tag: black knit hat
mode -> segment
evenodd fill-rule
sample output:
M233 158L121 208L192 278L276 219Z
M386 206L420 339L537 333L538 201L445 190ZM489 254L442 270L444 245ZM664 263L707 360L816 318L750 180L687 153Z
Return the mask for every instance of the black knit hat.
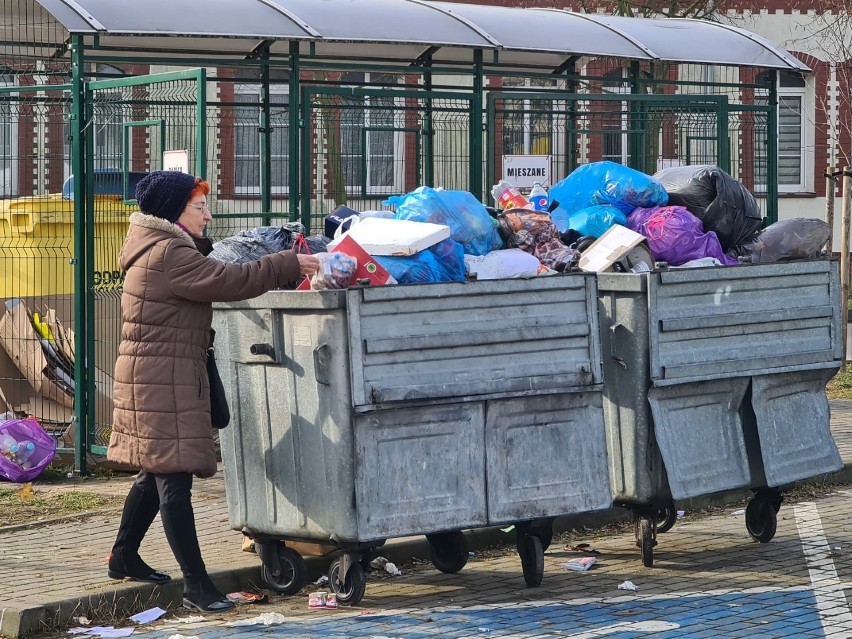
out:
M190 199L192 191L197 182L195 176L178 171L155 171L150 173L138 182L135 192L137 202L142 212L162 218L174 223L178 220Z

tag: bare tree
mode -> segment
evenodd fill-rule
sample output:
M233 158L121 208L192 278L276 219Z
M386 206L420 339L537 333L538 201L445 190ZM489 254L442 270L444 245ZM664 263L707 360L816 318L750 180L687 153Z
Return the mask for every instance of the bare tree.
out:
M623 0L598 1L594 0L580 0L579 4L583 11L592 12L602 9L607 13L622 16L655 17L676 17L714 20L716 15L716 0L701 0L689 2L683 2L664 0L647 0L643 1Z
M826 132L829 143L828 155L830 164L838 166L852 164L852 94L852 0L815 0L808 19L802 23L788 46L797 50L809 53L827 64L827 84L824 92L816 91L816 107L825 113Z

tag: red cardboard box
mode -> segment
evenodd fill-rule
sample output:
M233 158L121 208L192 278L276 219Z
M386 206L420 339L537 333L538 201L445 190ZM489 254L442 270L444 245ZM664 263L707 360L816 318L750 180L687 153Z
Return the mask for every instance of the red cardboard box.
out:
M368 280L370 285L375 286L398 283L387 271L354 240L348 236L343 238L331 252L340 252L354 258L357 263L357 268L349 284L350 286L357 285L360 280ZM311 290L310 278L306 278L297 286L296 291Z
M358 266L350 284L351 285L357 284L358 280L367 279L371 285L397 284L396 280L371 256L352 238L347 236L339 242L332 252L341 252L354 258L357 262Z

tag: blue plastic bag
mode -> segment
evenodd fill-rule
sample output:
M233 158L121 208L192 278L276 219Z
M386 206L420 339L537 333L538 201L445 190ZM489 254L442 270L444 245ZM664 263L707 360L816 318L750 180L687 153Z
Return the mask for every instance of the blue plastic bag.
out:
M429 248L410 256L374 256L375 260L384 268L401 284L448 282L465 282L464 252L462 246L457 242L449 238Z
M555 200L570 214L590 206L604 204L614 206L629 215L635 207L650 207L667 205L668 195L661 183L648 175L626 166L608 161L600 161L580 166L550 189L551 201Z
M594 205L572 213L568 218L568 228L575 230L582 236L600 237L611 227L616 224L627 226L627 216L619 209L610 205Z
M491 219L483 204L467 191L436 190L425 185L405 195L391 197L383 204L397 207L395 217L402 220L409 220L447 225L451 230L451 238L462 245L464 252L473 255L483 255L501 247L501 240Z

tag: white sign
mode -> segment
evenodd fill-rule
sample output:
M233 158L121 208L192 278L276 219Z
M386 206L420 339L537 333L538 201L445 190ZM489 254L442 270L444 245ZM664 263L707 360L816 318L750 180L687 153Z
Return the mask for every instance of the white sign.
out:
M547 155L503 155L503 179L521 188L531 188L536 181L545 186L551 185L550 175L551 157Z
M163 152L163 170L179 171L185 173L189 173L189 156L187 150L171 150Z

